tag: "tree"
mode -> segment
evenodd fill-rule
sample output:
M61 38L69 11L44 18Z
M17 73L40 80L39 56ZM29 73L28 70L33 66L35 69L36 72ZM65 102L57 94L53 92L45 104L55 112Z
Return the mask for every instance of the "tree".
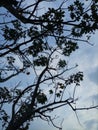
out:
M54 124L52 119L48 113L60 107L68 105L76 112L77 110L98 108L98 105L92 107L84 108L76 108L75 105L78 99L75 96L76 87L80 86L80 83L83 79L83 72L73 72L77 65L70 67L66 59L75 51L79 48L78 42L83 42L90 44L89 39L92 33L94 33L98 28L98 0L84 0L85 2L80 1L82 0L73 0L72 3L67 0L62 1L52 0L40 0L32 1L29 5L26 0L0 0L0 6L2 10L2 13L0 13L1 20L0 25L1 30L0 35L1 35L0 50L0 55L1 59L0 64L1 64L0 71L0 82L5 84L7 86L6 82L13 80L20 81L15 86L9 87L1 87L0 90L0 109L1 115L0 119L5 130L25 130L29 129L30 121L32 121L37 117L41 118L42 120L46 120L51 122L55 127L59 128ZM57 7L53 8L53 7L46 8L45 13L41 12L42 9L40 8L42 3L46 3L50 2L58 2ZM66 90L70 85L75 85L72 95L68 97L65 94ZM22 83L20 77L26 77L26 75L32 77L32 80L29 81L28 86L25 78ZM4 106L10 104L11 110L11 116L8 115ZM83 39L85 35L89 35L87 39Z

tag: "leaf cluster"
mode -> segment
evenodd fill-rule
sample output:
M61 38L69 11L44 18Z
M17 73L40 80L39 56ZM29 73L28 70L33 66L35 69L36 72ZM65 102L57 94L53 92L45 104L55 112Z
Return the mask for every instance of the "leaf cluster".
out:
M2 30L3 31L3 35L5 39L10 41L13 40L18 40L23 37L25 37L25 32L24 34L23 30L21 26L21 23L17 20L13 21L12 22L12 26L14 27L10 27L6 25L5 26Z
M64 19L62 18L64 18L64 14L65 12L63 10L59 9L55 10L54 8L48 8L48 10L45 14L40 17L40 20L45 21L45 23L43 27L44 27L44 30L49 30L47 31L51 33L52 32L53 33L60 34L64 33L63 32L62 28L63 30L63 24L62 23Z
M71 75L65 82L66 85L69 85L75 83L76 85L80 85L80 81L84 80L83 79L83 72L78 72L78 73Z
M47 101L47 96L43 93L39 93L37 96L37 102L41 104L45 104Z

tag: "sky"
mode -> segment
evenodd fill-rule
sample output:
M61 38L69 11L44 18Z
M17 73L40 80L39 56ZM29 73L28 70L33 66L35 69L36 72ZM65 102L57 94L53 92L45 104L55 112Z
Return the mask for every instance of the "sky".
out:
M79 44L80 48L70 56L70 60L71 64L78 64L78 70L83 71L84 75L84 79L82 83L81 81L81 86L78 88L77 93L76 93L79 98L77 105L78 106L82 107L86 107L98 104L98 30L91 38L90 42L94 45L93 46L89 44L81 42L79 42ZM59 126L63 119L62 127L63 129L61 130L98 130L98 110L95 109L87 111L88 110L78 111L77 113L79 120L79 122L74 112L69 108L63 107L54 112L54 116L55 114L59 116L60 117L56 119L55 123ZM33 129L38 130L57 130L46 122L42 121L41 121L38 119L35 120L37 121L32 122L30 129L31 130ZM50 4L49 7L52 4L53 7L55 7L58 5L51 3L48 4ZM44 10L47 9L47 5L43 5L44 8L45 6Z
M83 43L79 43L80 48L70 56L70 58L69 62L73 65L77 63L79 65L77 69L80 71L83 71L84 75L84 79L82 83L81 81L81 85L77 90L76 96L79 98L77 105L79 107L86 107L98 104L98 31L92 36L91 41L92 44L93 42L93 46L89 45L91 44ZM65 106L54 111L52 115L57 116L57 119L55 120L55 124L59 126L62 122L62 130L98 130L98 109L88 110L77 111L78 120L76 116L76 115L70 108ZM57 130L56 128L51 125L51 123L48 124L48 123L39 119L37 119L32 122L31 121L30 129L28 130L51 130ZM46 8L46 5L44 5L44 12ZM54 6L56 6L55 3ZM29 76L28 78L30 78ZM51 3L50 4L51 6Z
M84 73L84 79L77 91L76 94L79 99L77 105L79 107L86 107L98 104L98 42L98 32L95 32L97 33L93 35L91 39L91 42L94 43L93 46L83 43L78 43L82 45L80 45L80 49L75 52L70 58L70 62L73 64L78 63L78 69ZM98 109L88 110L77 111L77 116L78 114L79 122L74 112L68 107L64 107L59 109L54 112L54 115L57 115L59 118L56 119L55 123L59 126L63 119L62 127L63 129L61 130L88 130L86 129L93 130L98 130ZM37 130L57 130L46 122L42 121L41 121L38 119L35 120L35 121L31 123L30 130L34 129Z

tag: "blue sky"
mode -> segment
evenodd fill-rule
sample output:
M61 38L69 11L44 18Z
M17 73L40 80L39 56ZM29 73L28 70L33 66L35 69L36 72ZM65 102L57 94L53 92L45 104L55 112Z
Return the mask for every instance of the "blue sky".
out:
M98 104L98 32L95 32L97 33L93 35L91 39L91 43L95 44L92 46L86 43L79 43L80 49L70 56L70 64L73 65L77 63L79 65L77 69L84 72L84 80L81 84L81 85L77 90L77 91L76 95L79 99L77 103L77 106L84 107L86 107ZM79 123L75 114L70 108L65 106L54 111L52 115L53 116L57 115L55 116L60 117L55 120L55 123L59 126L63 119L62 127L63 129L61 130L98 130L98 110L95 109L87 111L88 110L82 111L78 111L77 114L79 118L80 124ZM30 130L34 129L35 130L56 130L52 125L38 119L37 119L31 123ZM43 12L47 10L47 6L46 3L44 3L42 11ZM51 3L49 3L48 6L52 6L51 5L56 7L58 5ZM25 78L29 80L32 80L32 77L28 76ZM8 86L10 86L12 83L13 85L13 81L11 81ZM24 80L24 77L21 76L20 79ZM17 80L14 83L15 85L17 81Z
M81 86L78 89L76 94L79 99L77 103L77 106L80 107L86 107L98 104L98 45L97 40L98 42L97 36L98 38L98 32L95 32L97 33L93 35L91 39L91 42L95 44L92 46L88 44L83 43L79 43L80 45L80 49L75 52L70 58L70 62L74 65L76 63L78 63L78 70L83 71L84 75L84 80L85 81L81 82ZM98 130L98 111L97 109L89 110L78 111L77 113L80 123L80 125L75 114L70 108L65 106L66 107L61 108L57 110L52 114L59 116L55 121L57 125L60 125L61 121L64 119L63 123L62 124L63 129L61 130L88 130L86 129L93 130ZM31 125L30 130L34 129L37 130L46 130L44 129L51 130L55 130L57 129L53 127L47 124L49 123L38 120L40 119L35 119L37 120L31 123Z

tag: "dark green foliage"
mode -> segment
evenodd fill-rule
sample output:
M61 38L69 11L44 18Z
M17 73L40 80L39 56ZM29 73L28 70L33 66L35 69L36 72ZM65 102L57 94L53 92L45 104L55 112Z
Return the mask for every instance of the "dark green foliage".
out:
M38 36L39 35L39 31L37 27L35 26L31 26L29 30L28 28L27 35L31 38L34 36Z
M49 90L49 93L52 94L53 94L53 90Z
M9 90L5 87L4 88L0 88L0 102L4 102L2 101L7 102L11 102L12 100L12 95Z
M47 100L47 98L45 94L43 93L39 93L37 97L37 102L41 104L45 104Z
M75 83L76 85L80 85L80 81L84 80L83 79L83 72L78 72L78 73L71 75L65 82L66 85L71 85L69 84Z
M60 93L56 93L56 95L59 99L60 95L61 97Z
M58 64L58 66L62 68L66 66L67 64L65 60L61 60L61 58Z
M71 41L73 40L68 40L63 36L61 37L59 37L57 43L57 44L60 48L60 50L61 48L63 52L62 53L66 56L68 56L77 49L79 48L77 42Z
M32 44L28 49L28 53L33 55L34 57L38 56L38 53L43 52L43 51L48 49L47 46L46 42L45 44L44 41L40 38L36 39L35 38Z
M37 66L46 66L48 62L48 61L47 57L43 56L38 56L38 59L34 60L34 65Z
M80 22L79 26L73 28L72 31L72 35L76 37L80 37L84 34L88 34L87 33L95 31L97 28L98 30L98 23L97 25L98 19L98 4L94 4L98 2L94 1L92 1L93 4L91 6L91 10L89 7L88 11L85 11L84 4L85 3L83 3L78 0L77 0L73 3L75 4L70 5L68 8L70 12L70 16L72 20L73 19L75 21L80 21Z
M2 122L2 126L5 127L8 123L8 119L9 119L8 115L5 111L0 109L0 121Z
M8 56L7 58L8 64L11 64L15 62L15 58L12 56Z
M70 18L76 21L79 21L81 19L81 15L82 15L84 11L84 7L83 6L85 5L78 0L75 1L75 2L68 7L68 9L70 12Z
M6 40L18 40L23 37L25 37L25 32L23 32L20 22L17 20L12 22L13 28L6 25L5 26L2 30L3 30L3 35Z
M65 56L69 56L71 53L77 49L78 49L78 47L77 43L75 43L71 41L68 41L64 44L63 53Z
M50 33L52 32L53 33L59 34L63 33L63 29L62 31L63 27L63 24L62 24L64 16L64 14L65 12L60 9L56 10L53 8L48 8L48 10L45 14L40 17L40 20L44 21L43 20L45 21L45 25L44 26L46 30L47 28Z

